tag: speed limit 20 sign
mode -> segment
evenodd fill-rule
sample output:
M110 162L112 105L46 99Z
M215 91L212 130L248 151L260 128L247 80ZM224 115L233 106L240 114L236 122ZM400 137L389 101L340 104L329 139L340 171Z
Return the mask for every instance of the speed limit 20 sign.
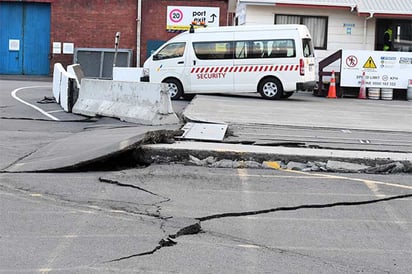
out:
M169 19L170 21L174 23L178 23L181 22L184 16L183 17L183 13L181 9L176 8L172 10L168 13Z

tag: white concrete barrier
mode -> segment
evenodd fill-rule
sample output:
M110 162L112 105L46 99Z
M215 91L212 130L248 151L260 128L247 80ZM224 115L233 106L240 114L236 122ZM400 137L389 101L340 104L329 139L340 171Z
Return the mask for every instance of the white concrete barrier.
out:
M113 67L113 80L118 81L136 81L140 82L140 78L143 76L142 71L143 73L143 68L139 67Z
M94 116L99 115L118 118L124 121L141 124L150 125L175 124L180 122L173 110L167 88L165 84L160 84L140 82L89 79L84 78L81 82L81 87L79 91L79 96L76 103L73 108L72 112L88 116Z
M67 67L67 72L70 74L75 77L76 84L78 89L80 89L80 84L83 77L84 79L84 74L80 66L80 64L72 64Z
M55 63L54 65L53 78L53 85L52 92L53 90L53 95L57 103L60 103L60 97L61 79L62 71L64 71L64 70L63 66L59 63Z
M76 64L69 66L67 72L59 62L54 65L53 80L53 95L57 103L59 103L63 109L67 112L69 112L71 107L70 100L72 95L70 91L70 84L69 79L74 79L80 88L80 80L77 76L77 72L82 69L80 69L80 65Z

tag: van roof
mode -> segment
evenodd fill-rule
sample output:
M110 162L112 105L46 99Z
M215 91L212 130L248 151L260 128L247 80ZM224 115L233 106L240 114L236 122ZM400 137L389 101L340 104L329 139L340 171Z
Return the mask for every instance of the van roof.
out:
M218 33L225 32L243 32L264 31L288 30L297 30L300 36L307 38L311 38L310 32L305 25L293 24L278 24L276 25L266 24L264 25L252 25L230 26L210 27L200 28L196 28L194 33L213 33L220 32ZM194 35L188 31L185 31L170 39L169 42L173 42L186 40L188 35Z
M214 32L223 32L244 31L265 30L297 30L301 31L308 32L307 28L305 25L293 24L279 24L275 25L270 24L267 24L263 25L250 25L230 26L210 27L200 28L196 28L194 33L199 32L207 32L205 33Z

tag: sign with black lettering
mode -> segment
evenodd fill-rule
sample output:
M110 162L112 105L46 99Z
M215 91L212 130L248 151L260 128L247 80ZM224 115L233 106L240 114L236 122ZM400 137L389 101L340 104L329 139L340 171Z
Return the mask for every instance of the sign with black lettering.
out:
M190 26L193 22L204 25L208 27L214 27L219 26L219 18L220 8L216 7L203 7L181 6L167 6L167 24L166 29L169 31L180 31L189 30Z
M405 89L407 88L408 80L412 74L412 52L371 51L363 50L342 50L342 61L341 66L340 85L346 87L360 87L363 76L363 72L365 72L364 83L366 87L384 88Z

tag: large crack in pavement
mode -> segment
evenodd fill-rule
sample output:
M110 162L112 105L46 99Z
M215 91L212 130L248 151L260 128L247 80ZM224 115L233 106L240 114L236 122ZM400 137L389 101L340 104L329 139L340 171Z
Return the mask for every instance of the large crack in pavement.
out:
M358 201L346 202L346 201L322 204L306 204L294 206L270 208L260 210L236 212L231 212L209 215L202 217L193 218L192 223L177 230L177 232L172 234L167 234L167 236L159 241L157 246L156 246L151 250L121 257L104 262L105 263L117 262L137 257L151 255L158 251L164 247L170 247L175 245L178 243L176 239L181 236L188 235L194 235L202 232L201 222L224 218L237 217L265 214L282 211L296 211L302 209L320 209L344 206L358 206L390 201L393 200L403 199L412 197L412 193L410 194L399 195L376 199ZM163 196L152 192L134 185L126 184L111 180L98 178L100 181L124 187L130 187L136 189L141 190L156 196L163 197ZM160 217L161 208L159 205L159 218L166 223L174 218L168 218ZM162 224L162 228L164 232L167 232L163 228L163 222Z
M99 181L102 182L119 186L123 187L134 188L132 189L137 189L150 194L156 196L163 198L167 199L165 200L170 200L170 199L158 194L157 194L145 189L132 184L128 184L122 183L118 181L107 179L100 177L99 176Z
M104 262L107 263L116 262L142 256L151 255L155 253L157 251L164 247L168 247L176 245L177 243L178 242L174 240L180 236L187 235L192 235L200 233L202 231L201 228L200 222L199 222L192 224L181 229L176 233L175 234L171 234L167 237L160 240L157 246L152 249L152 250L145 252L143 252L126 256L108 261Z
M161 220L160 228L165 235L153 249L143 252L128 255L103 262L104 263L113 263L138 257L151 255L165 247L170 247L178 244L177 238L187 235L195 235L202 232L202 228L201 223L204 222L219 219L265 214L283 211L296 211L302 209L320 209L338 207L359 206L384 202L408 198L412 198L412 193L375 199L348 202L344 201L331 203L319 204L305 204L294 206L280 207L270 208L259 210L235 212L228 212L209 215L201 217L193 218L162 216L161 211L162 209L161 204L171 201L171 199L144 188L132 184L122 183L118 181L100 177L97 179L101 182L121 187L135 189L163 199L161 201L151 204L157 208L155 214L148 212L126 210L128 208L121 208L122 212L134 215L142 215L150 217L157 218ZM67 203L79 205L79 202L75 202L58 195L53 195L47 192L47 196L41 197L46 200L55 201L59 200ZM30 190L21 188L12 188L16 191L27 193ZM0 186L11 191L10 186L0 185ZM94 210L104 210L104 208L99 208L93 207ZM187 225L182 225L182 223L187 223Z
M200 233L201 229L200 221L197 221L186 226L180 229L178 227L177 232L173 233L167 233L167 230L176 230L176 224L183 222L189 222L196 219L184 218L176 218L164 216L161 215L161 203L164 203L170 201L170 198L164 196L153 192L144 188L131 184L122 183L118 181L99 177L99 181L105 183L128 188L136 189L163 199L163 200L152 205L157 207L157 215L150 214L149 216L158 218L161 220L161 224L160 228L167 236L159 241L157 246L156 246L151 250L144 252L138 253L107 261L104 263L116 262L141 256L150 255L154 253L164 247L169 247L174 245L178 243L174 239L183 235L188 235ZM177 222L172 222L171 219L177 219ZM166 225L168 221L170 224Z
M162 199L161 201L154 203L151 205L156 207L156 214L155 214L148 212L147 211L145 215L152 217L160 218L163 221L170 218L171 217L167 217L161 216L160 210L161 212L161 204L170 201L170 198L163 196L140 187L132 184L128 184L122 183L118 181L109 179L106 179L102 177L99 177L98 181L105 183L122 187L130 188L139 190ZM123 209L123 211L128 211L125 209ZM129 213L134 213L132 212L128 212Z
M22 160L23 160L28 157L30 156L39 150L38 148L34 150L30 152L29 152L22 156L18 158L17 159L6 166L4 168L0 169L0 173L9 173L6 170Z
M238 217L254 215L265 214L280 211L295 211L301 209L312 209L329 208L341 206L354 206L370 204L388 201L392 200L401 199L412 197L412 194L403 194L405 195L400 195L377 199L360 201L354 202L339 202L323 204L310 204L294 206L284 207L271 208L262 210L251 211L241 212L231 212L211 215L203 217L195 218L200 221L205 221L222 218L233 217Z

